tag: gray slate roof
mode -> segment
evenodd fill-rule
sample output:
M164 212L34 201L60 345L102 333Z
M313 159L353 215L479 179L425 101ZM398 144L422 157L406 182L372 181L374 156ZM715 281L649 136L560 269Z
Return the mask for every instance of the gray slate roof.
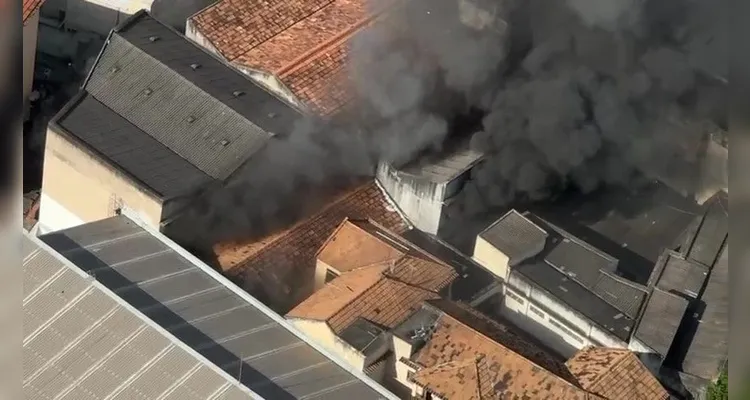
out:
M537 285L565 304L624 341L629 339L647 294L646 288L617 275L618 260L602 252L580 239L533 214L523 215L513 209L479 235L511 258L511 262L520 262L511 268L511 274L517 277L521 276ZM538 254L532 256L531 251L541 245L544 249ZM521 261L522 256L531 257Z
M728 236L728 200L725 195L718 194L715 198L709 200L709 205L693 235L689 235L683 252L687 258L691 259L709 267L711 267L716 261L720 251Z
M689 305L689 300L683 297L673 294L661 289L656 288L650 296L634 336L659 354L662 358L666 357L673 342L687 309Z
M450 182L461 174L469 170L476 164L481 161L483 154L480 152L472 150L469 146L469 142L466 141L459 144L457 148L448 148L447 151L438 153L418 159L404 166L400 171L401 172L438 184L442 184Z
M190 349L150 320L120 300L117 296L36 239L25 232L22 241L23 273L23 359L23 385L24 399L50 399L93 400L107 398L129 400L173 399L177 400L238 399L258 398L233 378Z
M729 314L729 278L728 247L725 245L710 273L706 287L701 297L705 307L699 317L694 335L682 364L684 372L707 379L712 380L718 376L728 357L729 328L728 324Z
M705 266L692 260L686 259L680 254L676 252L667 250L660 259L655 270L655 275L659 275L655 283L657 287L665 291L680 293L694 299L698 297L708 276L709 269Z
M511 265L522 260L523 257L534 256L530 253L536 248L543 247L546 242L548 235L546 231L515 210L511 210L479 234L480 237L509 257Z
M52 126L73 137L159 196L167 198L190 193L213 181L224 181L253 155L261 149L274 134L289 134L300 115L298 111L168 27L141 11L113 30L79 95L53 120Z
M371 381L360 379L326 356L295 333L283 319L234 286L208 267L198 262L155 232L148 231L123 215L42 236L43 240L119 296L192 348L255 392L268 399L377 399L386 397L384 389Z

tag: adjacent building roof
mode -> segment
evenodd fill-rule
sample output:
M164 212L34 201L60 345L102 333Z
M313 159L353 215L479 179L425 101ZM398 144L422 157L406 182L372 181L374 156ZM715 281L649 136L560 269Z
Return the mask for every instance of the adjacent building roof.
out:
M327 322L334 332L340 333L358 318L363 318L382 327L393 328L418 308L422 301L438 297L438 293L448 286L457 276L453 268L435 260L404 240L371 222L346 220L329 238L319 254L326 264L341 274L305 300L287 314L289 318L313 319ZM362 245L360 252L372 251L376 254L360 256L351 245L376 240L386 246ZM367 260L364 264L353 263L349 260ZM340 253L348 253L348 257L339 257ZM354 243L348 243L346 239L352 239ZM336 265L337 260L343 267ZM363 235L370 238L363 240Z
M710 268L717 261L720 251L728 236L728 197L724 194L720 193L708 201L708 208L702 216L697 222L697 225L691 235L687 235L686 241L684 247L681 251L686 257Z
M276 134L284 135L292 131L298 112L239 72L223 63L144 11L140 11L112 31L81 91L50 123L53 128L74 140L163 199L188 194L216 181L223 182Z
M446 151L432 154L418 159L400 169L398 172L408 174L435 183L442 184L450 182L460 175L468 170L481 161L483 154L470 148L467 140L454 147L446 146Z
M577 352L566 364L583 388L589 391L609 400L629 400L633 399L646 400L667 400L670 396L657 380L633 352L625 349L620 349L596 347L587 347Z
M454 268L458 275L450 286L449 298L455 301L469 302L499 284L494 274L489 271L472 259L438 238L416 229L411 229L402 234L404 238L435 257Z
M350 372L343 362L327 357L327 353L308 341L285 321L258 301L235 287L219 274L158 233L123 216L119 216L42 236L44 241L125 301L246 386L265 398L280 399L305 398L345 399L358 398L380 399L393 397L380 386L356 372Z
M412 358L413 362L420 367L409 379L444 399L462 398L473 399L518 398L589 399L597 399L601 397L589 393L509 348L501 341L496 341L485 335L448 313L442 313L435 323L422 348L418 350Z
M105 398L128 399L243 399L260 398L238 382L235 377L220 369L122 300L116 294L31 235L25 233L22 239L24 336L23 342L24 364L23 390L25 398L101 399Z
M534 250L544 247L547 240L548 233L525 216L515 210L511 210L480 233L479 236L504 254L509 257L509 264L513 265L527 258L535 255Z
M649 298L637 328L636 328L634 336L659 354L663 359L667 356L688 308L690 304L689 300L683 297L658 288L655 288Z
M727 281L728 269L726 257L727 222L726 195L719 195L710 200L704 214L696 216L686 233L684 242L679 252L667 250L663 252L648 283L654 288L634 335L660 354L671 368L683 368L684 372L709 380L717 374L726 356L728 297L719 287Z
M686 259L683 255L666 249L654 271L655 286L665 291L673 293L678 293L694 299L698 297L703 287L708 275L709 269L704 265L690 259Z
M509 251L511 263L511 274L515 276L521 275L609 332L624 341L629 339L647 294L646 288L617 275L618 267L617 260L558 227L530 213L524 215L512 210L478 236L504 252Z
M682 364L682 371L712 381L717 378L728 359L729 321L729 294L727 289L729 282L728 246L724 245L715 264L711 270L706 286L701 298L705 307L699 315L695 325L695 332L691 340Z
M31 17L43 4L45 0L23 0L22 19L23 25L26 25L26 23Z
M227 60L242 67L266 72L275 75L302 101L321 112L330 113L337 110L349 100L350 96L345 86L347 77L346 65L352 36L368 24L393 1L387 1L375 7L366 1L354 0L319 0L303 2L289 0L272 3L265 3L258 0L242 1L222 0L191 17L189 23L201 35Z
M309 292L299 292L299 288L308 288L315 268L315 255L326 240L345 218L362 219L371 219L394 233L401 233L409 227L374 181L370 182L342 193L321 210L285 231L259 241L240 243L230 243L214 247L220 264L230 274L235 277L245 290L264 301L278 312L285 313L301 300L299 296Z
M702 214L701 208L692 200L686 198L658 181L650 181L634 188L608 187L586 194L574 193L567 193L551 203L545 203L534 207L533 213L564 229L587 243L619 260L619 274L635 282L645 285L652 273L655 264L665 248L673 249L682 242L684 233L695 217Z

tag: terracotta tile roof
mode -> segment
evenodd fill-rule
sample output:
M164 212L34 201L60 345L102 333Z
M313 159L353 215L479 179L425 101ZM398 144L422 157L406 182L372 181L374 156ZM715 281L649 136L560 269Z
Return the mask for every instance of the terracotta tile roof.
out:
M669 398L668 394L659 382L642 363L634 353L625 349L619 349L595 347L588 347L579 351L566 363L571 371L577 378L583 388L611 400L637 399L642 400L664 400Z
M547 370L563 378L569 382L578 385L577 380L569 371L562 356L558 356L550 350L546 349L544 345L538 342L522 330L507 321L498 321L491 319L480 312L463 303L441 299L428 301L431 305L465 325L473 329L479 334L483 335L506 347Z
M376 237L356 224L350 219L346 219L330 236L321 248L316 258L341 273L377 263L397 260L404 256L404 251L393 246Z
M440 298L437 293L449 285L457 276L454 270L449 266L406 255L394 262L389 260L345 272L311 295L288 313L286 317L320 320L326 321L335 332L339 333L355 320L360 317L387 328L392 329L419 308L423 301Z
M266 71L275 75L304 102L324 113L335 111L349 99L342 87L346 78L345 69L350 38L374 19L382 10L374 10L369 3L363 0L222 0L191 18L196 29L229 61L245 67ZM390 2L386 1L383 5L384 10Z
M44 4L44 0L23 0L23 10L22 19L24 26L27 21L34 13L36 11Z
M299 318L326 321L380 281L383 272L388 266L379 264L346 273L335 279L309 297L285 315L292 318Z
M423 301L438 298L436 293L389 278L383 278L354 301L350 303L327 321L333 332L339 333L358 318L362 318L389 329L393 328L409 316L420 307Z
M398 212L393 208L374 180L344 193L336 198L319 212L281 233L257 243L234 244L230 246L232 257L219 253L228 247L216 246L217 258L223 261L222 268L241 286L250 293L259 297L278 312L283 313L299 302L300 288L311 284L315 266L315 255L320 247L342 221L346 218L369 218L396 233L403 233L408 227Z
M480 372L476 360L472 359L464 359L464 360L448 362L429 369L423 369L415 373L414 380L424 387L428 387L430 391L444 399L479 400L483 398L480 392L481 383L480 378Z
M450 396L459 394L474 395L476 399L505 399L518 398L541 399L596 399L600 397L587 392L486 336L449 315L445 314L440 317L430 339L414 356L413 360L424 368L415 372L411 379L416 383L443 398L464 398ZM476 367L478 379L474 379L470 376L472 364ZM464 388L470 384L475 384L476 390Z

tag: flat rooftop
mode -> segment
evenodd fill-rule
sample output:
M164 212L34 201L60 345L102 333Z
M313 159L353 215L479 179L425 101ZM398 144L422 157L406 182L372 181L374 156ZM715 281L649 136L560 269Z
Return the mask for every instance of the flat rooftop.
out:
M607 331L624 341L629 339L647 294L647 289L618 275L618 260L553 224L528 212L523 215L513 209L479 236L495 244L500 251L508 251L511 255L511 276L519 274Z
M238 378L243 385L267 399L349 399L353 398L370 399L393 397L376 383L350 372L343 362L329 358L294 329L282 318L223 278L220 274L201 263L159 234L146 229L124 216L119 216L41 236L42 240L129 304L230 375Z
M640 284L646 284L659 257L664 249L675 249L682 243L686 231L692 221L704 211L698 204L657 181L651 181L633 189L628 189L612 187L604 188L588 194L574 193L565 193L554 201L534 206L530 208L534 213L562 228L596 248L619 260L618 274Z
M465 302L470 302L485 291L497 284L497 280L494 275L472 259L438 238L413 228L401 234L404 238L423 250L452 267L458 275L450 286L450 292L448 296L454 301Z

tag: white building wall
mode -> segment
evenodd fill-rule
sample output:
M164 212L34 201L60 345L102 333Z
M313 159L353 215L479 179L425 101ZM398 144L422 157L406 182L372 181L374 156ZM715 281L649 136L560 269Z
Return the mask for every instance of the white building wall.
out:
M431 234L437 234L441 219L443 204L445 185L433 184L425 182L416 182L401 175L386 163L379 163L377 171L377 180L414 227Z
M85 222L52 198L43 192L40 197L40 204L38 230L38 234L43 234L73 227L84 224Z
M628 348L626 343L607 333L570 308L533 286L521 279L516 275L512 273L509 283L505 288L505 295L501 303L501 314L549 347L565 357L570 357L578 350L589 345L619 348Z

